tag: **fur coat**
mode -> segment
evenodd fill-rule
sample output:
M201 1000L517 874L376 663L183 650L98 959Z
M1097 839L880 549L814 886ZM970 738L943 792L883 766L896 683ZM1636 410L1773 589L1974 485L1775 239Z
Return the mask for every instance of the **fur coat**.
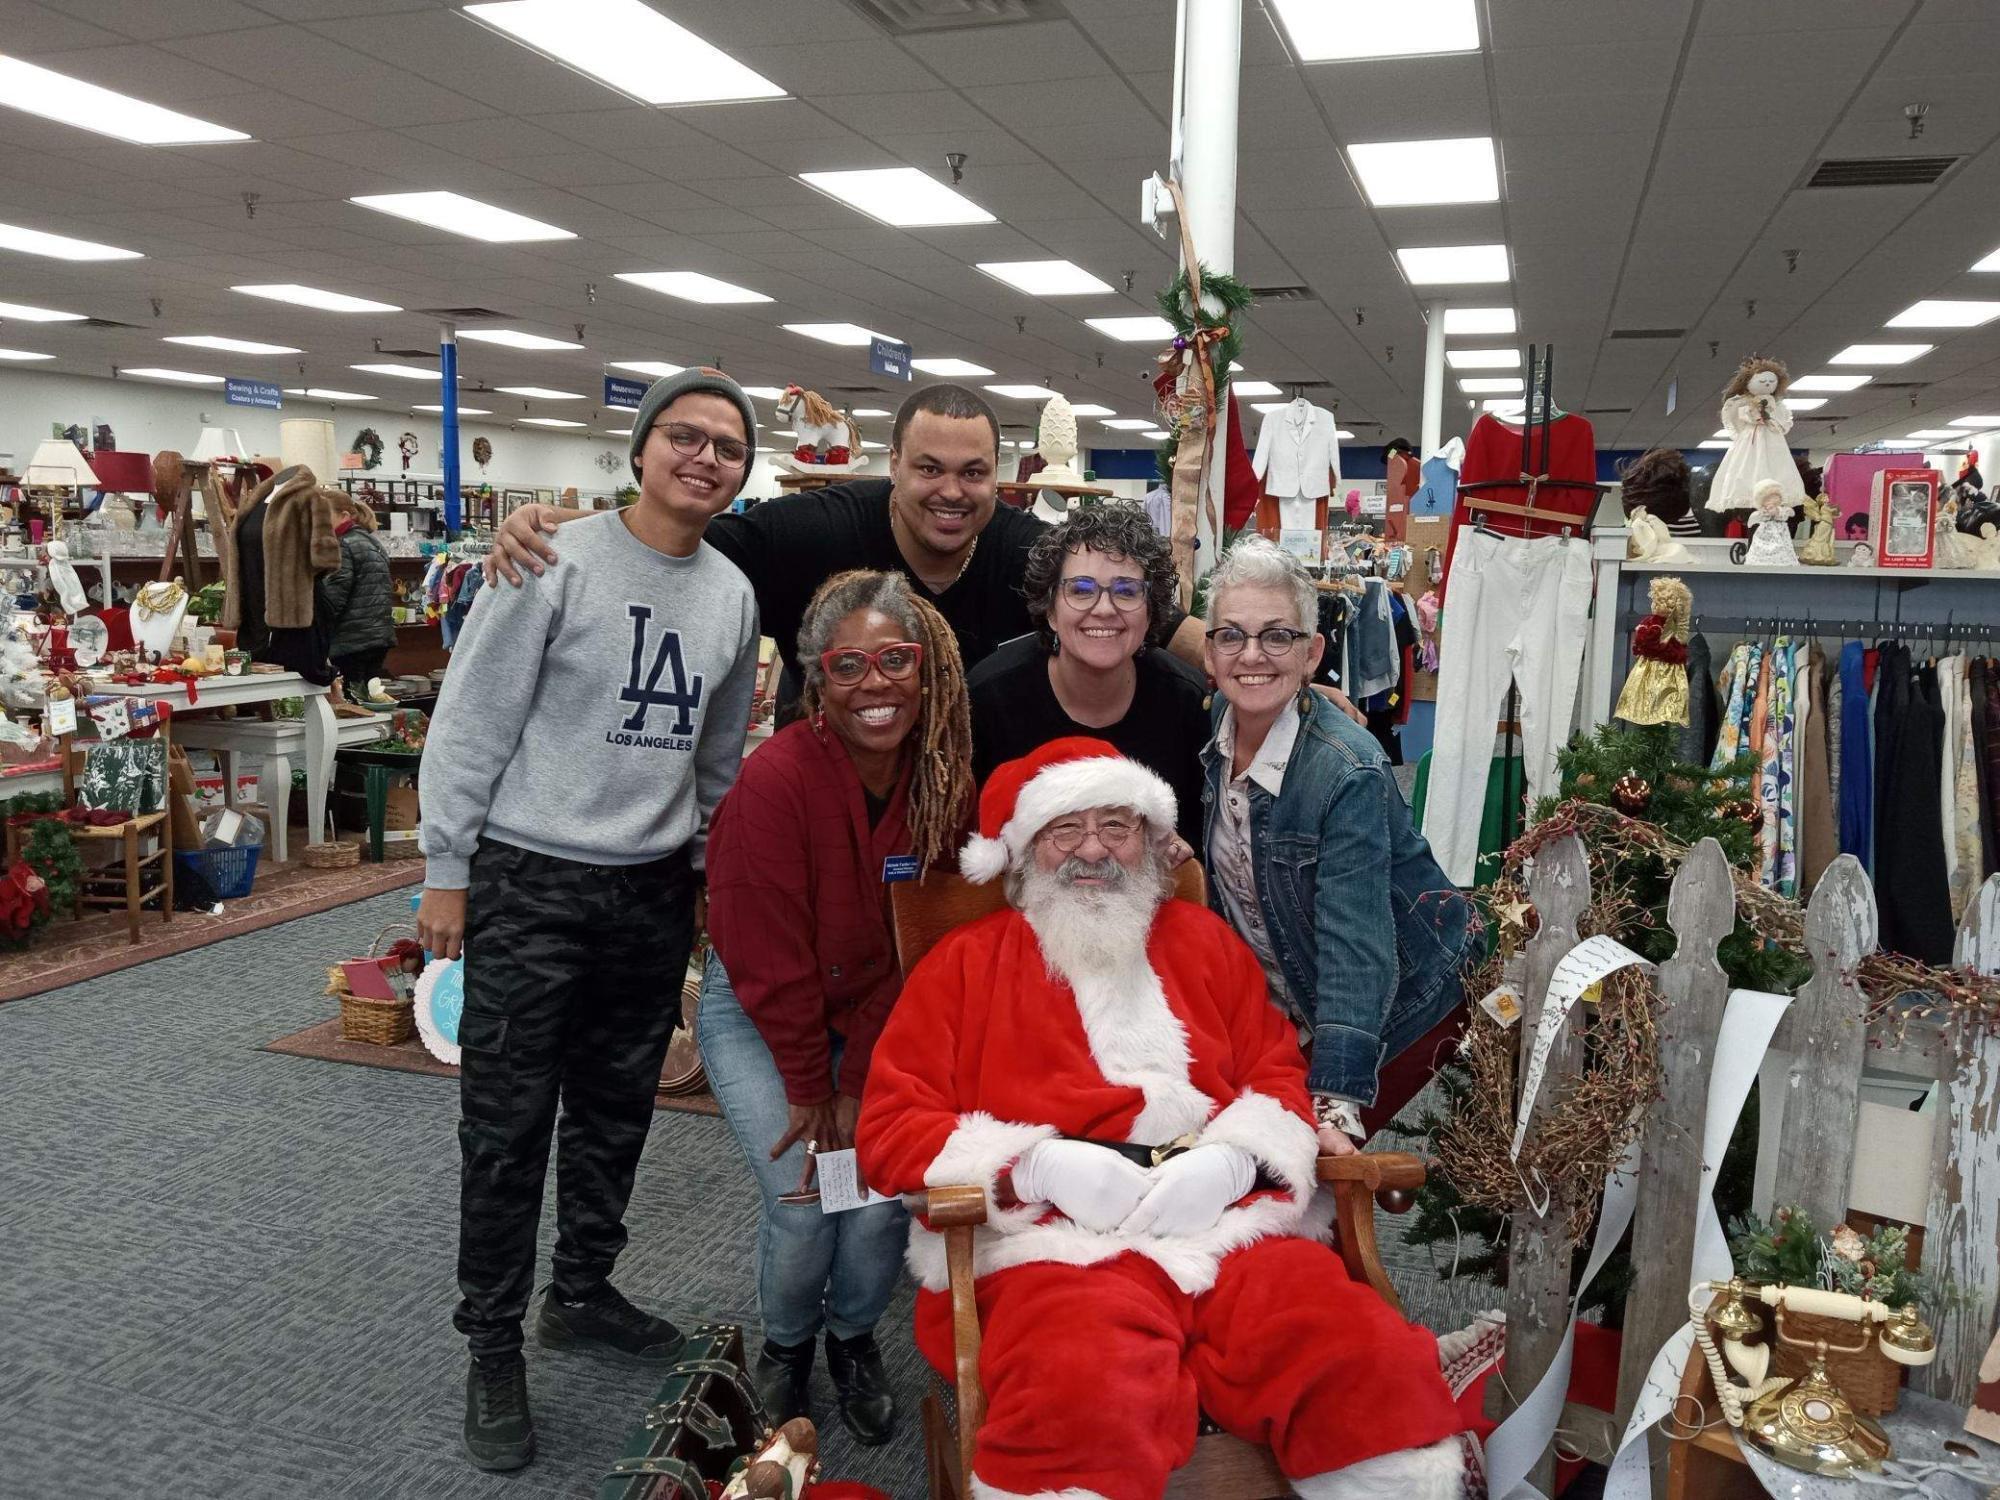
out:
M260 487L236 520L239 534L244 517L261 504L269 507L262 524L264 598L262 611L265 625L273 629L310 627L314 619L314 579L339 567L342 553L334 527L332 503L335 492L321 488L311 471L301 466L282 470ZM222 624L234 630L242 625L240 546L231 546L227 560L227 588Z

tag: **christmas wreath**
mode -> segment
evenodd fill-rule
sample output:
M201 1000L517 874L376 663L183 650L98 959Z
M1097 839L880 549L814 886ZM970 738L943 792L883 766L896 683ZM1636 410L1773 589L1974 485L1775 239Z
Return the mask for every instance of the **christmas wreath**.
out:
M356 435L349 450L362 456L364 470L371 470L379 466L382 460L385 445L380 435L372 428L364 428Z
M492 445L489 439L483 435L474 439L472 447L472 454L476 463L480 465L483 470L489 463L493 455Z

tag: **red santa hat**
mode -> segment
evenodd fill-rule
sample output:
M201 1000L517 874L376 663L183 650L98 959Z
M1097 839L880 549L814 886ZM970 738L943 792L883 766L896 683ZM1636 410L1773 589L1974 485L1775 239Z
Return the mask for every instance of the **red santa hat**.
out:
M1176 824L1176 800L1170 787L1160 776L1122 755L1107 741L1076 735L1051 741L1022 757L1000 765L989 775L980 797L978 832L966 842L960 854L960 870L968 880L981 884L1003 874L1012 859L1024 854L1039 831L1060 816L1099 807L1130 807L1158 830L1171 830Z

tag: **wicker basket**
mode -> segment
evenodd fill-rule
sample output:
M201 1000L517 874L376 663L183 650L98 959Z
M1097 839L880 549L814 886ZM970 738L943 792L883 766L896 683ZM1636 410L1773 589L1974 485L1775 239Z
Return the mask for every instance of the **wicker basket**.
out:
M343 971L336 965L328 970L328 992L337 995L340 1001L340 1035L343 1040L385 1046L395 1046L412 1039L416 1033L413 1001L385 1001L358 997L349 992ZM386 940L393 934L416 936L413 924L396 923L382 928L371 945L370 957L380 956Z
M360 847L355 843L333 841L306 845L300 856L303 864L309 868L324 869L336 869L357 866L360 859Z
M1858 1413L1879 1417L1897 1409L1904 1368L1881 1352L1877 1339L1878 1325L1788 1309L1784 1310L1784 1340L1772 1335L1772 1374L1795 1380L1804 1377L1813 1358L1815 1341L1824 1340L1827 1345L1826 1366L1829 1377ZM1866 1339L1866 1348L1858 1352L1840 1352ZM1775 1328L1775 1313L1768 1314L1771 1323Z

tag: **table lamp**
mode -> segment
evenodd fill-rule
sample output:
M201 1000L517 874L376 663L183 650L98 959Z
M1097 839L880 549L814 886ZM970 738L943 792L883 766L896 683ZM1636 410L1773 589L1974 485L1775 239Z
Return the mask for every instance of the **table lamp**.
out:
M39 443L31 460L23 472L22 478L28 486L82 488L100 486L99 477L74 443L63 438L49 438Z
M238 431L230 428L203 427L192 451L188 456L191 461L202 462L245 459L249 453Z

